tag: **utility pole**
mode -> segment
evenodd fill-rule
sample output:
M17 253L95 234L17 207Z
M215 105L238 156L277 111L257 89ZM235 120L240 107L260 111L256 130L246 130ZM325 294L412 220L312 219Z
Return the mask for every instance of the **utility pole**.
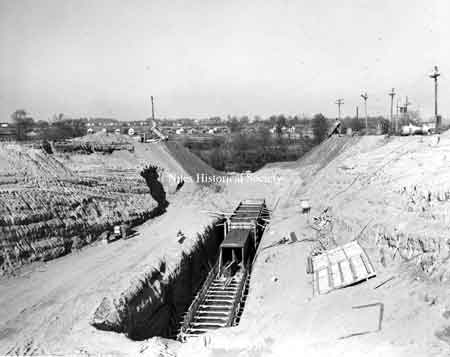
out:
M396 110L396 114L395 119L396 124L395 125L397 131L398 128L398 124L400 116L399 112L401 107L400 106L399 102L399 98L397 98Z
M335 102L338 106L338 119L341 120L341 105L345 104L344 103L344 100L342 99L337 99L337 101Z
M406 96L404 106L404 113L407 113L408 111L408 106L413 103L409 102L408 97L409 96Z
M391 98L390 115L391 127L393 127L393 102L395 94L395 91L393 87L391 91L391 92L388 93L388 94Z
M356 106L356 120L359 120L359 108L360 107Z
M152 118L153 122L155 120L154 111L154 98L152 95L151 97L152 113Z
M430 74L430 78L434 79L434 81L435 87L434 85L435 91L435 114L436 128L436 132L439 132L440 120L439 121L438 110L437 96L438 94L438 78L440 75L437 65L434 68L434 73Z
M368 134L368 122L367 105L367 101L368 97L367 93L363 93L365 94L361 94L361 96L364 100L365 116L365 122L366 134Z
M408 95L407 97L406 95L404 105L402 106L400 106L400 113L402 113L402 118L405 119L407 118L408 108L409 105L412 104L408 99ZM396 122L400 121L399 120L399 118L397 118ZM397 126L396 124L396 129L398 129ZM405 120L402 121L405 122Z

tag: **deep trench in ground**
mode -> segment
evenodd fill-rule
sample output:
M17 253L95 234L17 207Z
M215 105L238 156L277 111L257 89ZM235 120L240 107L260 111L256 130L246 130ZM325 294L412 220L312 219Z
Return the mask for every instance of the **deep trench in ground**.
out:
M224 238L224 229L220 221L206 229L203 233L199 233L197 241L193 248L187 253L183 253L181 258L175 269L168 272L163 261L160 271L154 272L148 282L148 286L140 290L127 306L127 316L122 326L123 330L130 339L139 341L156 336L168 338L175 338L183 316L189 307L208 274L218 258L219 247Z

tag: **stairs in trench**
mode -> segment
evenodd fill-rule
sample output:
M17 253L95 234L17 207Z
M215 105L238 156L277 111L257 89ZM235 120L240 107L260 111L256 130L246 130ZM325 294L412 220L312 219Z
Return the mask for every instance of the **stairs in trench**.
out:
M243 276L235 276L231 278L216 278L210 285L204 298L195 313L187 329L183 334L184 338L197 337L206 332L220 328L233 325L234 321L229 322L233 315L234 304L236 299L241 300L241 296L237 296L239 292L239 287L242 283ZM236 307L238 310L235 316L239 319L244 306L238 302ZM244 287L247 291L249 287Z
M243 292L242 296L241 303L238 308L240 308L239 309L236 315L235 321L235 325L238 325L239 323L244 310L245 305L248 295L250 284L250 276L245 283L245 285L243 288Z

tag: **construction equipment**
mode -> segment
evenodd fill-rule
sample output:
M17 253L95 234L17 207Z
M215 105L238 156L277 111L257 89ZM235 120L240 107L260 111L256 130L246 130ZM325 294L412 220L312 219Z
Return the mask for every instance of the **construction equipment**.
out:
M427 135L431 134L434 130L434 127L430 125L424 124L421 126L412 125L410 122L410 124L402 126L401 129L401 135L405 136L412 135Z
M151 120L151 124L152 124L151 128L150 128L153 133L158 136L159 139L163 141L167 141L168 140L168 136L162 133L157 127L155 120Z
M116 225L113 227L113 231L108 237L108 243L112 242L121 238L126 238L127 234L127 230L125 225Z

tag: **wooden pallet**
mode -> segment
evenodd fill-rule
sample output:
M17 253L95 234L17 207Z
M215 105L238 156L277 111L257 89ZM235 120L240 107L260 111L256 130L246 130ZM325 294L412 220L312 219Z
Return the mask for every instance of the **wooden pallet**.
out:
M312 276L313 294L324 294L336 289L342 288L368 279L377 275L375 270L367 254L356 240L351 242L329 250L312 258Z

